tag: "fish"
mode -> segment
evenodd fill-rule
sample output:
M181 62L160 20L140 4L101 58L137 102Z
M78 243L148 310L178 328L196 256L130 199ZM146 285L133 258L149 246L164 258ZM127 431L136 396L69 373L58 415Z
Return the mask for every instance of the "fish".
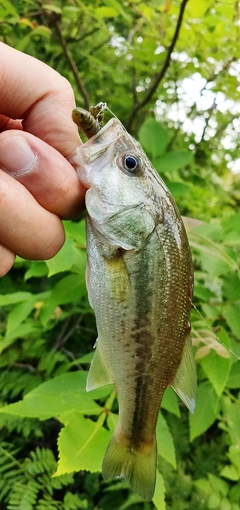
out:
M190 411L194 411L196 396L196 370L192 350L189 320L193 288L193 274L191 254L184 224L174 200L166 185L152 165L141 146L126 130L117 118L113 118L93 136L79 148L75 161L79 177L86 188L86 211L87 259L86 280L89 302L95 313L98 333L96 345L87 380L87 391L112 383L116 386L119 406L118 422L103 459L102 474L105 480L117 477L125 478L130 484L132 490L150 502L155 492L157 458L156 425L163 395L168 385L173 388Z

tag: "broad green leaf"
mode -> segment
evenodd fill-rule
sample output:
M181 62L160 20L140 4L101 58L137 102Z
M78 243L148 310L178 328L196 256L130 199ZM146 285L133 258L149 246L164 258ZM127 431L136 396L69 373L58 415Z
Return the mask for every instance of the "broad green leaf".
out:
M39 326L32 321L30 321L19 325L18 327L11 331L8 335L8 336L0 338L0 354L8 347L17 339L21 338L25 338L39 331Z
M195 284L194 287L194 296L197 298L199 298L204 301L209 302L210 298L214 295L210 290L202 285Z
M223 288L223 293L227 300L232 302L235 301L240 301L240 281L239 274L236 272L235 272L227 274L224 278L223 285L222 290Z
M233 445L239 445L240 443L240 429L239 425L240 421L240 401L238 400L237 402L233 403L227 398L225 398L223 402L224 406L224 410L225 418L227 424L230 437Z
M52 276L61 272L68 271L72 268L73 264L79 263L81 266L81 259L79 259L79 252L76 247L74 241L71 239L66 239L65 243L61 249L55 257L51 259L46 261L47 266L49 270L48 277Z
M46 276L48 273L48 268L46 263L41 261L33 261L35 262L31 262L29 268L26 272L24 276L24 280L26 281L31 278L33 277L37 277Z
M164 177L164 180L167 186L174 198L178 199L178 197L182 196L189 192L191 188L191 187L189 184L180 182L175 182L167 181Z
M65 414L61 418L65 425L65 427L60 431L58 442L59 458L57 471L55 476L82 470L93 472L101 471L103 457L111 437L111 433L102 427L102 420L95 422L85 417L77 411L71 411Z
M156 429L156 433L158 449L158 454L162 457L173 466L174 469L176 469L176 457L175 448L172 435L166 421L161 413L159 413L157 425Z
M238 471L239 477L240 479L240 452L239 445L232 445L231 447L230 445L228 456L231 462L236 468Z
M240 482L237 482L239 483L233 485L229 492L230 498L232 502L236 501L237 503L232 503L232 510L239 510L239 507L238 502L240 501Z
M153 500L152 500L157 510L166 510L165 493L165 489L164 480L161 473L157 470L156 483L155 494L154 492Z
M83 414L100 414L101 408L94 401L92 397L85 392L86 377L86 373L82 372L74 372L61 375L43 383L26 395L21 401L11 404L0 409L1 412L18 416L45 419L52 417L59 416L67 411L74 409Z
M197 393L196 406L194 414L189 414L190 434L190 440L192 441L198 436L202 434L213 424L217 417L219 410L219 398L209 382L204 382L199 384Z
M234 270L238 269L236 262L228 253L226 249L221 245L216 243L210 239L199 234L196 230L191 230L188 234L190 242L191 247L196 248L200 252L203 268L211 274L215 276L228 272L230 269Z
M178 170L183 168L187 165L191 164L193 160L193 153L189 151L171 151L173 152L168 152L162 155L161 157L154 160L154 165L156 169L160 174L162 173L166 173Z
M0 17L3 18L10 16L13 16L17 18L19 17L19 15L16 8L14 6L12 2L8 0L1 0L0 13Z
M194 484L198 489L206 494L209 494L211 491L211 486L209 480L205 478L201 478L203 479L199 479L195 481L194 480Z
M206 12L209 8L209 4L208 0L203 0L196 2L188 3L186 11L187 11L187 16L189 16L191 18L202 18Z
M240 242L240 213L231 216L225 219L223 219L221 223L224 230L224 242L229 245L234 245L239 246Z
M18 304L12 308L8 315L6 330L6 337L8 337L13 331L17 329L20 324L27 318L32 311L35 305L36 299L35 295L31 295L31 297L26 301L24 301Z
M161 408L165 409L178 417L180 417L179 403L179 399L174 391L171 387L169 387L165 390L161 406Z
M47 4L43 4L43 8L48 11L53 12L59 14L63 13L62 12L61 8L53 4L49 4L51 3Z
M66 221L63 222L67 237L74 239L79 245L81 248L85 248L86 250L86 238L85 225L85 221L81 220L83 221L78 222Z
M232 465L227 465L222 469L220 473L222 477L229 479L233 481L235 481L239 480L240 476L239 475L239 471Z
M220 493L221 495L226 496L228 492L228 488L229 488L227 483L219 477L211 473L208 473L208 477L212 491L216 491Z
M7 306L13 304L31 299L32 295L30 292L24 292L18 291L20 292L15 292L11 294L8 294L0 295L0 306Z
M142 125L139 131L139 140L141 144L144 149L151 157L154 161L158 157L163 154L166 148L167 144L169 140L169 131L153 118L148 118Z
M208 378L212 384L218 396L220 396L224 390L229 373L231 366L230 354L228 358L220 356L216 351L212 349L209 354L201 359L201 365ZM229 342L228 336L222 329L218 335L223 342L225 346L228 346Z
M108 7L102 6L95 9L96 15L102 18L110 18L114 17L118 15L118 11L111 7Z
M131 492L133 493L130 493L126 501L119 507L118 506L118 510L125 510L128 508L133 506L131 505L135 505L138 503L143 503L143 498L135 493Z
M60 304L60 305L76 301L83 297L86 293L85 278L78 276L80 275L71 274L61 279L58 283L57 283L53 289L49 300L56 305Z
M223 306L222 313L226 320L233 333L240 339L240 305L234 304L232 305L228 304Z
M228 388L237 389L239 388L240 390L240 364L239 360L232 365L231 370L228 377L226 385Z
M57 306L65 304L70 303L80 302L81 298L87 294L85 282L85 277L82 275L70 274L70 275L63 277L53 288L48 298L41 309L40 314L40 319L43 325L46 326L47 322L52 318L54 311Z

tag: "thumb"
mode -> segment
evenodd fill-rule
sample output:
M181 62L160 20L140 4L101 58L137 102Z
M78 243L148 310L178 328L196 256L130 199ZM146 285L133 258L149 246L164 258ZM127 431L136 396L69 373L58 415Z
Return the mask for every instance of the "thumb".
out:
M11 130L0 133L0 168L21 183L33 196L42 207L51 212L63 218L72 218L77 216L83 208L85 190L78 178L74 169L67 159L54 148L42 140L29 133L17 130Z

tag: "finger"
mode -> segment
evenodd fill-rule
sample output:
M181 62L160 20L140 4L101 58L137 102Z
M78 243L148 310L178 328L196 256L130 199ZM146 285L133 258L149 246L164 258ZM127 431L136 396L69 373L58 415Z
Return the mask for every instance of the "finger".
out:
M14 253L26 259L33 259L38 260L51 258L57 253L64 243L64 230L60 219L55 215L47 211L42 207L38 203L23 185L1 170L0 171L0 235L1 243Z
M14 263L15 259L15 254L10 250L6 247L4 245L0 244L0 277L4 276L10 270Z
M0 42L0 67L1 71L0 92L0 107L1 113L14 119L23 119L23 126L25 130L35 135L54 147L67 158L71 156L75 150L81 143L78 133L77 126L72 122L71 113L75 106L74 94L69 82L58 73L45 64L36 59L14 49Z
M75 171L68 161L56 150L41 140L28 133L12 130L0 134L0 168L14 177L28 189L42 207L66 219L76 217L84 209L84 201L85 189L80 182Z
M10 119L10 118L0 114L0 132L7 130L13 129L17 129L21 130L23 129L22 122L21 120L16 120Z

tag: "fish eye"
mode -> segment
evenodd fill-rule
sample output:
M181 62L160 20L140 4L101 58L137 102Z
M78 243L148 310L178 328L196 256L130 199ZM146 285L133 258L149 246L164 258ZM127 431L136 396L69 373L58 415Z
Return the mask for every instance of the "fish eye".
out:
M124 169L129 173L134 174L138 173L140 171L141 167L139 159L135 156L130 154L128 155L123 156L122 161Z

